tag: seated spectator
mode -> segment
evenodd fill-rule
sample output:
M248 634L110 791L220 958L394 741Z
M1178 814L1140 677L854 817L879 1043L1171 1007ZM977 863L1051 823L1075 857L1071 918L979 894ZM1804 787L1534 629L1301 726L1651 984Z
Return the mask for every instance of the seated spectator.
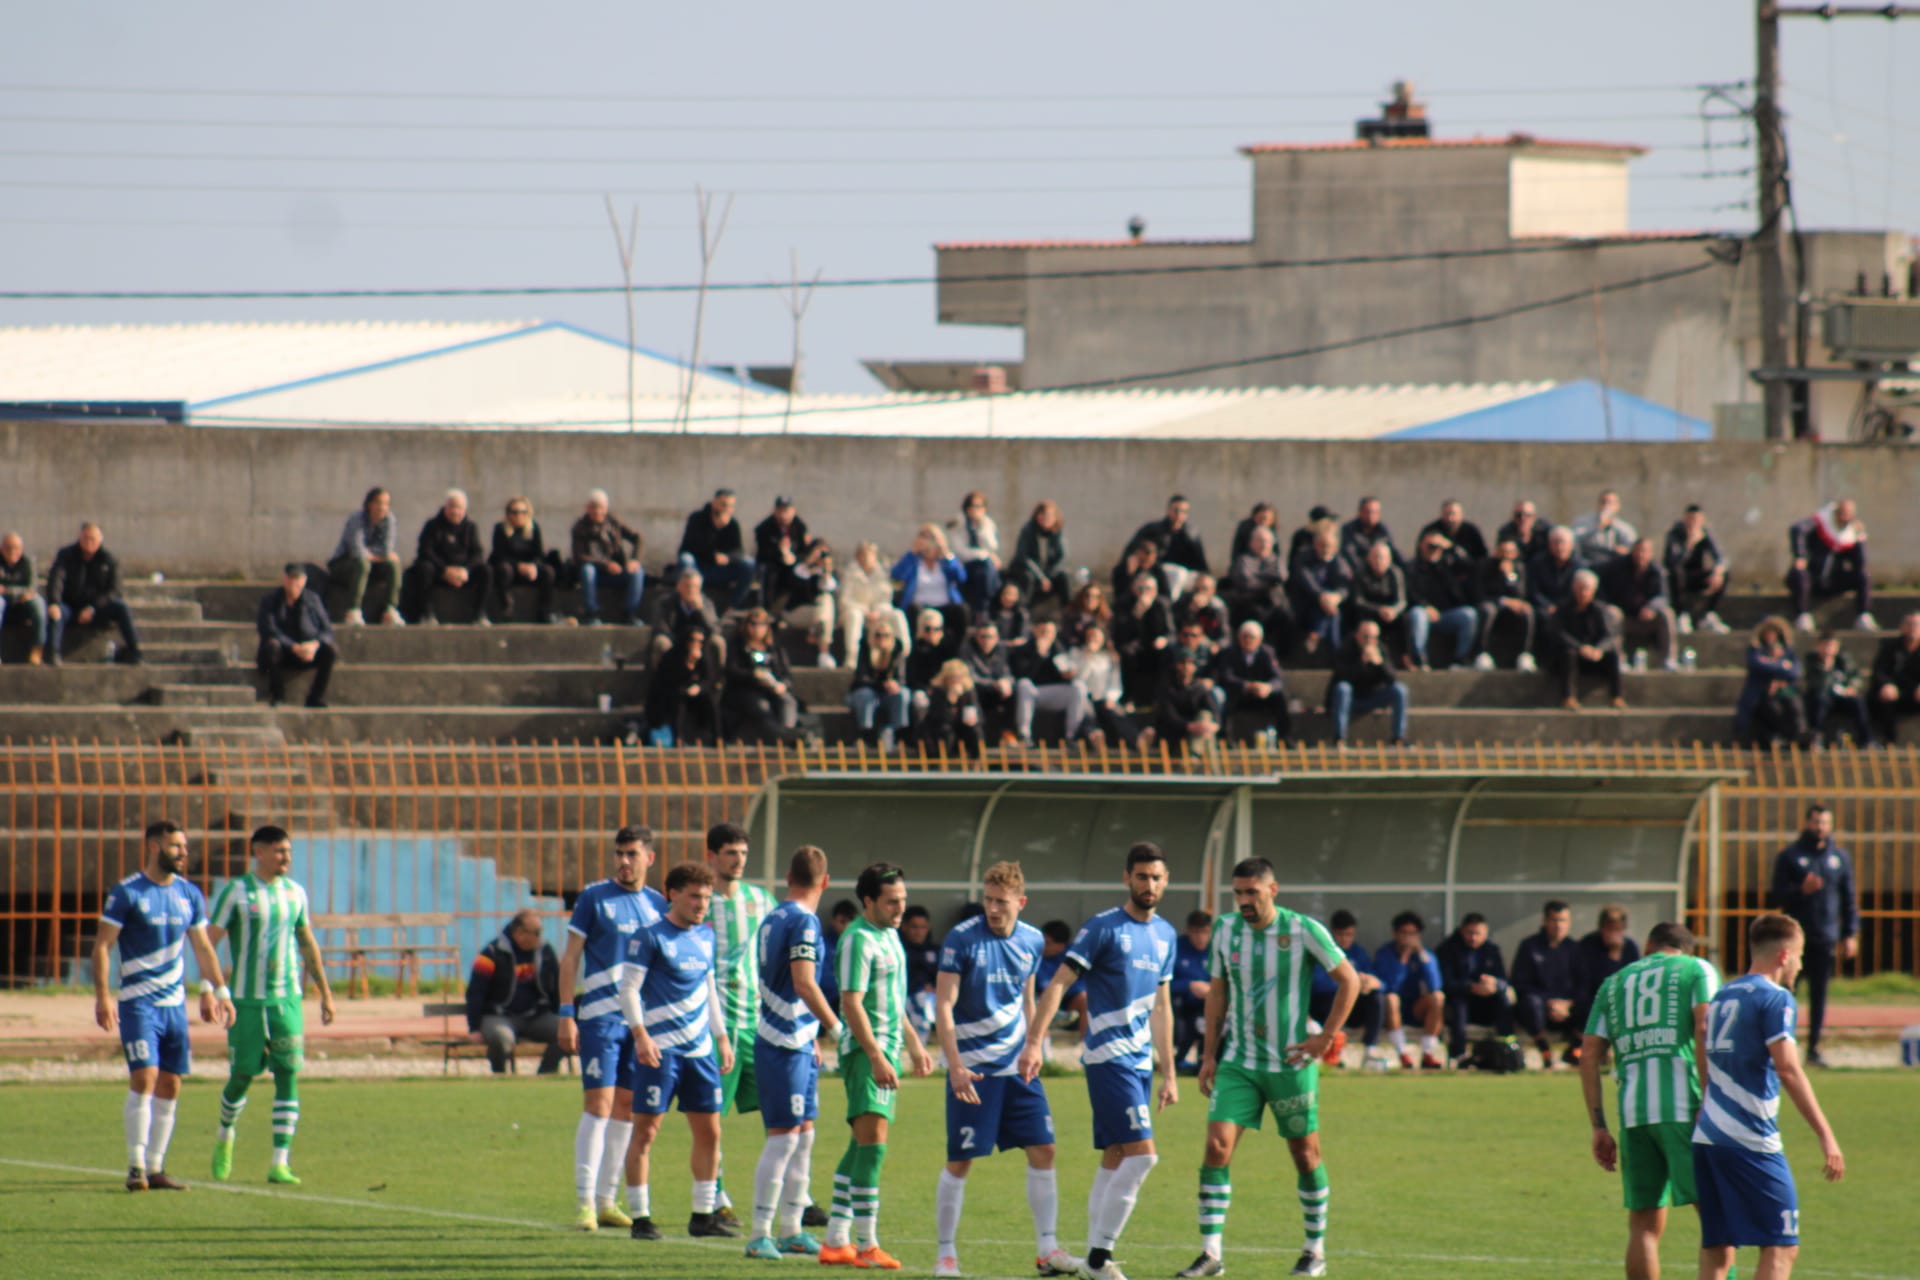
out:
M465 1001L469 1041L484 1044L493 1074L504 1074L512 1061L516 1044L521 1040L544 1045L538 1075L556 1074L563 1057L558 1034L558 961L552 946L544 941L539 913L530 908L517 912L506 928L480 951L472 968Z
M1196 622L1190 621L1183 626L1177 626L1172 644L1160 651L1160 665L1156 675L1156 690L1159 681L1164 679L1170 666L1170 656L1175 650L1183 648L1193 655L1197 671L1195 683L1208 690L1217 719L1225 723L1226 695L1214 678L1214 666L1220 650L1201 630Z
M1028 644L1031 633L1031 615L1022 598L1022 587L1010 580L1004 580L988 615L995 624L1004 645L1016 650Z
M1527 672L1536 671L1536 662L1532 652L1535 642L1535 614L1526 569L1521 561L1519 544L1513 538L1502 538L1496 546L1494 555L1482 564L1478 576L1479 609L1482 622L1479 654L1475 661L1476 670L1494 670L1494 644L1504 635L1517 639L1516 669Z
M1822 633L1802 662L1806 729L1816 743L1836 744L1843 729L1850 729L1855 745L1866 746L1873 742L1868 681L1842 649L1838 635L1830 631Z
M1080 645L1055 662L1056 668L1070 675L1085 697L1090 715L1086 723L1088 740L1095 750L1105 746L1109 740L1130 747L1138 742L1141 731L1124 709L1124 686L1119 659L1112 648L1107 630L1101 625L1089 625L1082 634Z
M1639 537L1625 555L1615 557L1600 573L1602 598L1621 613L1622 648L1646 644L1659 667L1669 672L1679 669L1675 653L1676 628L1664 570L1655 560L1654 547L1649 539Z
M770 602L781 624L804 630L815 653L814 666L832 669L836 664L831 652L838 585L831 548L824 539L814 539L808 545L804 556L794 565L777 564L773 571L775 584L769 592Z
M1098 582L1089 582L1080 588L1064 611L1060 620L1060 632L1063 643L1070 648L1078 646L1086 628L1095 625L1110 629L1113 615L1106 589Z
M1805 710L1798 682L1800 673L1798 662L1789 645L1789 631L1784 618L1768 617L1756 627L1746 655L1746 678L1735 710L1735 740L1743 745L1767 746L1777 742L1798 743L1805 734Z
M923 1035L930 1035L933 1023L934 995L940 956L940 942L932 936L930 914L925 906L914 904L905 909L899 927L900 940L906 955L906 987L910 1015Z
M1142 572L1131 584L1131 588L1113 622L1112 639L1121 659L1129 699L1137 705L1150 705L1154 699L1162 665L1162 652L1172 647L1175 632L1170 611L1161 596L1159 583L1151 574Z
M1286 551L1286 562L1290 574L1296 564L1313 548L1318 531L1323 524L1331 527L1334 532L1336 555L1338 550L1339 536L1339 523L1333 510L1323 505L1315 504L1310 510L1305 524L1293 531L1289 539Z
M959 518L947 522L954 535L949 540L955 555L965 571L964 592L969 609L976 614L987 611L999 591L1002 568L1001 552L996 523L989 514L986 494L976 490L964 495Z
M1351 576L1338 553L1338 533L1331 521L1323 521L1316 527L1309 546L1291 567L1288 589L1296 624L1303 638L1302 647L1308 655L1323 651L1330 655L1338 651L1342 636L1342 615L1351 591Z
M1566 1044L1561 1061L1568 1065L1578 1065L1584 1024L1573 1020L1579 994L1577 967L1578 945L1570 938L1571 914L1567 903L1552 899L1543 905L1541 930L1519 943L1511 975L1519 1025L1532 1036L1545 1066L1552 1066L1551 1036L1558 1032Z
M1176 1070L1183 1074L1198 1072L1199 1061L1189 1062L1187 1058L1203 1045L1205 1004L1211 987L1211 965L1208 951L1212 932L1212 916L1204 910L1193 910L1186 916L1184 931L1176 941L1171 997L1174 1026L1174 1049Z
M909 641L910 631L906 614L893 606L892 581L881 562L877 545L869 540L856 544L852 563L838 570L839 591L836 597L844 656L851 662L862 644L867 620L876 609L880 610L894 630L903 652Z
M1291 651L1294 621L1287 599L1287 575L1285 567L1275 548L1274 533L1268 528L1258 525L1249 536L1247 549L1235 556L1227 582L1222 593L1229 607L1231 621L1236 624L1249 620L1262 622L1278 652Z
M1368 562L1370 549L1376 545L1385 545L1389 551L1391 563L1398 568L1405 563L1382 517L1382 506L1378 499L1370 496L1361 498L1355 518L1347 522L1340 528L1340 552L1349 572L1357 579Z
M1512 518L1497 531L1496 541L1513 541L1519 547L1521 564L1527 564L1536 556L1545 554L1548 548L1548 538L1554 527L1551 523L1538 517L1535 504L1531 500L1521 499L1515 503Z
M1625 709L1617 612L1597 598L1598 575L1584 568L1574 574L1571 599L1552 616L1552 661L1566 710L1579 711L1578 681L1581 674L1597 674L1606 680L1612 708Z
M403 583L403 609L415 622L438 623L434 594L444 587L469 598L475 623L490 626L485 607L489 597L490 572L476 523L468 517L468 498L462 490L448 490L441 508L424 523L417 541L416 558Z
M1393 938L1375 952L1373 970L1381 985L1386 1029L1402 1069L1413 1070L1416 1064L1406 1045L1405 1023L1411 1021L1421 1029L1421 1070L1439 1070L1444 1068L1439 1037L1444 1024L1446 997L1438 962L1422 942L1424 921L1415 911L1402 911L1392 919Z
M114 656L119 663L137 665L141 662L140 639L130 610L119 594L119 572L117 560L103 545L103 530L94 522L82 524L77 541L58 551L48 576L46 590L49 630L45 656L49 664L59 666L63 658L63 639L68 626L92 627L115 626L123 646Z
M1397 746L1407 742L1409 699L1407 687L1397 681L1380 640L1378 623L1369 618L1360 622L1334 661L1328 692L1328 713L1333 717L1335 743L1346 745L1352 714L1387 709L1392 712L1392 740Z
M1203 572L1193 575L1190 586L1186 593L1178 598L1173 607L1173 614L1177 627L1188 621L1194 621L1210 641L1219 644L1225 640L1232 628L1227 606L1217 595L1217 581L1209 574Z
M760 574L763 599L770 601L782 585L783 571L791 569L803 561L812 543L806 523L800 516L794 499L785 495L776 495L770 514L754 527L755 559Z
M1469 1025L1489 1026L1499 1037L1511 1037L1514 1032L1513 1000L1500 947L1489 939L1489 928L1484 916L1476 912L1463 916L1459 928L1435 949L1446 996L1450 1059L1457 1068L1466 1064Z
M32 558L25 554L23 538L16 532L7 532L0 540L0 626L10 619L17 625L23 618L31 625L31 645L27 659L28 665L42 665L48 638L48 616L45 598L36 590L38 582Z
M1871 585L1866 556L1867 530L1857 518L1853 500L1839 499L1790 527L1791 566L1785 582L1793 598L1796 629L1807 633L1815 629L1811 612L1817 603L1852 590L1856 596L1857 617L1853 626L1859 630L1877 630L1877 624L1870 613Z
M1064 667L1066 653L1058 643L1057 625L1045 618L1033 622L1031 639L1011 660L1015 683L1015 732L1022 746L1033 743L1033 720L1036 709L1062 713L1065 720L1064 739L1069 742L1079 737L1090 709L1085 692Z
M1430 656L1448 666L1461 667L1468 665L1483 628L1471 561L1455 549L1443 533L1424 532L1417 548L1417 558L1406 574L1410 614L1423 615L1428 636L1420 657Z
M800 739L799 716L807 708L791 687L791 673L786 658L774 640L771 615L757 607L746 612L726 656L723 705L732 729L729 736L737 740L791 742Z
M650 650L656 661L670 649L683 642L690 630L705 631L709 642L707 646L717 662L725 662L726 646L717 610L703 592L703 578L698 570L684 569L675 577L672 593L660 600L653 623Z
M847 703L853 714L856 728L866 742L876 742L884 751L893 749L898 734L910 725L910 695L906 680L906 651L877 608L865 633L865 642L852 657L853 677Z
M601 620L600 590L604 587L622 601L622 623L637 623L646 578L641 559L644 542L641 534L610 514L608 496L604 490L590 490L583 512L570 530L570 552L581 595L583 624L596 626ZM705 581L702 575L696 573L696 581Z
M1350 629L1365 619L1376 622L1383 637L1390 637L1399 651L1398 660L1403 669L1426 668L1426 651L1430 622L1424 611L1410 609L1405 573L1394 561L1392 547L1385 540L1373 544L1365 553L1365 562L1354 577L1347 603L1347 625Z
M982 731L991 739L1002 739L1014 736L1013 726L1016 712L1015 683L1010 664L1010 651L1000 643L997 627L988 619L977 622L960 654L973 680L975 694L983 713Z
M544 625L554 622L553 607L556 577L540 528L535 520L531 501L523 496L515 496L506 503L505 517L492 531L488 566L493 598L491 603L493 614L502 621L510 619L510 591L517 586L532 587L536 593L536 620ZM628 621L638 621L630 614Z
M1044 990L1061 964L1074 936L1074 927L1061 920L1051 920L1042 926L1043 951L1035 973L1035 990ZM1070 987L1061 1001L1054 1025L1058 1027L1073 1026L1083 1033L1087 1007L1085 980L1082 976Z
M897 585L896 605L916 618L925 609L938 609L945 617L947 633L962 636L970 619L963 592L965 570L949 550L944 535L936 525L924 524L919 527L911 550L895 563L889 574Z
M1236 643L1216 654L1211 667L1212 678L1225 695L1225 722L1236 716L1259 725L1253 736L1282 741L1292 739L1291 717L1279 660L1264 642L1264 634L1259 622L1247 621L1236 630Z
M1013 562L1006 571L1005 579L1017 585L1024 600L1031 606L1050 600L1063 606L1069 595L1066 546L1063 517L1059 506L1050 499L1037 504L1017 538ZM1003 639L1012 642L1003 629Z
M1457 557L1464 561L1470 571L1489 556L1489 549L1478 526L1464 518L1464 507L1458 500L1449 498L1441 504L1438 517L1421 529L1420 538L1423 542L1430 535L1437 534L1444 538Z
M1638 944L1629 934L1629 914L1622 905L1608 904L1599 911L1596 930L1580 938L1576 958L1576 969L1580 1002L1574 1012L1575 1023L1585 1028L1599 987L1609 978L1641 957Z
M1241 520L1236 527L1230 547L1230 560L1235 560L1249 551L1253 538L1253 531L1257 528L1266 528L1273 547L1278 545L1278 509L1271 503L1263 501L1255 503L1248 517Z
M1370 1063L1378 1060L1378 1044L1385 1019L1386 996L1381 979L1375 974L1372 954L1357 944L1357 920L1352 912L1339 908L1329 918L1329 932L1360 978L1360 991L1344 1026L1363 1029L1364 1058ZM1310 1016L1324 1025L1330 1016L1337 985L1322 967L1317 965L1313 967L1309 999ZM1326 1064L1337 1067L1345 1066L1336 1049L1330 1049ZM1344 1034L1344 1028L1329 1028L1333 1032Z
M917 738L923 749L932 752L956 752L977 759L982 751L982 714L966 664L957 658L946 660L925 692L924 711L916 727Z
M285 699L286 672L313 670L314 676L305 704L308 709L325 709L325 696L338 655L327 610L317 594L308 591L305 565L289 562L284 568L280 587L261 598L256 617L258 635L257 668L267 678L270 704L278 707Z
M1617 557L1625 554L1639 536L1633 526L1619 517L1620 497L1614 490L1605 490L1600 493L1595 512L1576 518L1572 525L1576 546L1576 555L1585 567L1600 571Z
M1112 571L1113 600L1116 608L1125 609L1132 598L1136 581L1144 574L1154 580L1160 598L1171 605L1172 595L1168 577L1158 558L1158 547L1150 541L1138 541L1129 545L1127 552Z
M1154 545L1169 599L1185 595L1194 575L1211 572L1200 535L1189 524L1190 504L1184 496L1176 494L1169 499L1165 516L1140 527L1132 538L1133 543L1148 542Z
M1529 592L1537 627L1543 639L1550 637L1555 615L1571 599L1574 576L1582 567L1574 555L1574 539L1571 530L1562 527L1552 530L1547 539L1547 552L1529 561L1526 568Z
M906 660L906 681L916 718L924 706L924 694L937 676L942 665L959 653L961 635L948 632L943 614L937 609L923 609L916 614L914 638Z
M1903 616L1898 634L1880 641L1870 680L1870 702L1877 738L1882 743L1892 746L1898 739L1898 722L1920 713L1920 611Z
M756 587L758 570L754 560L745 554L741 529L735 517L736 497L732 489L718 489L711 500L687 516L677 557L680 566L699 569L705 589L727 610L745 607Z
M1171 655L1168 677L1163 681L1156 700L1153 726L1157 739L1176 752L1182 752L1194 746L1205 746L1215 738L1219 729L1218 719L1208 690L1197 684L1194 654L1184 649L1175 649Z
M397 521L392 511L389 491L376 487L366 493L362 508L349 516L327 567L331 581L339 587L344 604L346 626L364 626L363 606L367 590L377 582L385 606L383 621L390 625L403 625L403 617L398 606L403 564L397 548Z
M710 745L720 740L720 695L723 683L717 631L710 633L703 625L685 629L673 640L652 667L644 712L648 728L656 745Z
M1688 504L1681 519L1667 533L1662 557L1681 635L1697 629L1716 634L1726 634L1730 629L1716 612L1729 581L1730 562L1708 526L1706 515L1698 504Z

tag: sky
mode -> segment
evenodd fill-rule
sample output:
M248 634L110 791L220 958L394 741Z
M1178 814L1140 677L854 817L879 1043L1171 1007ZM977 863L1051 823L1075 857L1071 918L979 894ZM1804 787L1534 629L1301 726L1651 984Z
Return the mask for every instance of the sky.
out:
M1652 149L1632 167L1635 229L1751 227L1750 131L1707 87L1749 78L1755 46L1749 0L1612 0L1604 5L1505 0L1380 0L1368 5L1235 0L1179 6L1055 2L731 4L340 0L318 5L62 1L10 13L0 99L0 285L8 290L286 290L618 285L622 274L606 204L637 220L636 281L690 283L701 269L695 186L733 203L710 268L715 282L780 281L932 275L939 240L1119 236L1137 214L1153 237L1241 237L1249 230L1248 142L1346 139L1404 77L1428 106L1438 137L1514 132L1641 143ZM1784 22L1783 64L1797 207L1805 226L1920 228L1920 172L1894 159L1920 153L1920 111L1895 93L1896 69L1920 61L1920 21ZM211 320L563 319L618 337L626 325L618 295L485 298L194 301L0 300L0 325ZM805 314L807 386L814 391L873 391L860 359L1019 359L1018 330L937 325L931 285L818 291ZM731 364L786 364L794 334L787 296L769 291L716 295L708 304L702 359ZM693 298L675 293L636 300L637 343L674 356L692 349Z

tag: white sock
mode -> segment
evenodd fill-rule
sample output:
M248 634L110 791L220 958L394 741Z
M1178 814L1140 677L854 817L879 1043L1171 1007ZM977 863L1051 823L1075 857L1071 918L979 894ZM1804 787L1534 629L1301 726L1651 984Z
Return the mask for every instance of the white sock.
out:
M274 1147L272 1151L271 1164L275 1167L290 1167L290 1147Z
M606 1118L583 1113L577 1126L575 1145L577 1200L581 1205L594 1205L601 1167L606 1131L610 1121Z
M626 1158L633 1127L632 1120L610 1120L605 1121L605 1136L597 1192L598 1199L603 1202L613 1202L625 1176Z
M177 1099L154 1097L151 1108L151 1120L147 1142L148 1168L157 1173L165 1168L165 1158L175 1124Z
M1037 1169L1029 1167L1026 1177L1026 1194L1036 1233L1036 1256L1043 1259L1058 1248L1057 1231L1058 1205L1057 1181L1054 1169Z
M1396 1027L1390 1029L1388 1033L1390 1041L1396 1053L1406 1053L1406 1032L1404 1027Z
M694 1179L692 1186L692 1212L696 1214L711 1214L716 1210L717 1180L706 1180Z
M153 1100L151 1095L134 1092L130 1090L123 1107L123 1116L129 1168L146 1169L146 1154L151 1118Z
M1141 1188L1158 1159L1156 1153L1125 1157L1119 1168L1114 1171L1105 1198L1104 1212L1094 1247L1113 1250L1135 1207Z
M786 1184L788 1167L799 1144L800 1135L796 1130L784 1133L768 1134L756 1168L754 1182L754 1201L751 1238L771 1237Z
M794 1135L797 1140L792 1156L787 1164L778 1220L778 1226L781 1237L796 1235L802 1230L804 1212L811 1202L810 1191L810 1163L816 1135L816 1130L806 1129Z
M650 1186L645 1184L627 1184L626 1189L626 1196L629 1215L635 1218L650 1218Z
M1433 1035L1423 1035L1421 1039L1421 1048L1424 1055L1437 1058L1441 1056L1440 1045L1438 1037Z
M936 1191L936 1220L937 1254L943 1257L957 1255L955 1243L965 1197L966 1181L943 1168L938 1176Z
M1102 1163L1095 1171L1089 1195L1087 1215L1089 1250L1098 1246L1097 1238L1105 1211L1107 1192L1116 1171L1107 1169Z

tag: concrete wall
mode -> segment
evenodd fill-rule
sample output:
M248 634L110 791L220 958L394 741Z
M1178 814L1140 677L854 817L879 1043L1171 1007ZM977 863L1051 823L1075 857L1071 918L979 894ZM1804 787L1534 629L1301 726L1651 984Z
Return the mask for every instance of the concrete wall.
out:
M130 570L185 576L272 576L286 559L323 559L366 487L391 488L407 546L448 485L464 487L489 528L512 493L532 496L550 540L563 540L588 487L608 488L617 513L644 531L650 566L672 555L686 514L717 486L735 487L748 525L763 517L776 491L794 494L811 526L845 549L862 537L903 552L918 521L950 518L965 490L987 492L1008 550L1029 509L1044 496L1063 503L1074 562L1109 569L1130 531L1159 514L1170 491L1187 493L1210 549L1223 558L1234 523L1258 500L1274 501L1289 529L1317 502L1348 514L1362 492L1381 496L1396 535L1410 540L1446 496L1458 497L1490 535L1522 494L1557 521L1589 509L1602 486L1621 489L1626 518L1661 533L1689 500L1705 503L1742 580L1776 586L1785 568L1785 525L1833 495L1854 495L1872 532L1873 559L1882 582L1920 580L1920 449L1738 443L1598 446L1407 442L1388 443L648 437L553 433L313 431L0 423L0 526L20 530L43 567L86 518L97 519Z

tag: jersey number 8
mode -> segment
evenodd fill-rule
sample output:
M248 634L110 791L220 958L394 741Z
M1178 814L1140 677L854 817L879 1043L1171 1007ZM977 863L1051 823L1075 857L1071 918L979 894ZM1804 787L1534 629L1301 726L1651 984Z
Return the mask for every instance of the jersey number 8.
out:
M1662 1016L1665 975L1656 967L1641 974L1633 981L1631 1024L1638 1027L1650 1026L1659 1022Z

